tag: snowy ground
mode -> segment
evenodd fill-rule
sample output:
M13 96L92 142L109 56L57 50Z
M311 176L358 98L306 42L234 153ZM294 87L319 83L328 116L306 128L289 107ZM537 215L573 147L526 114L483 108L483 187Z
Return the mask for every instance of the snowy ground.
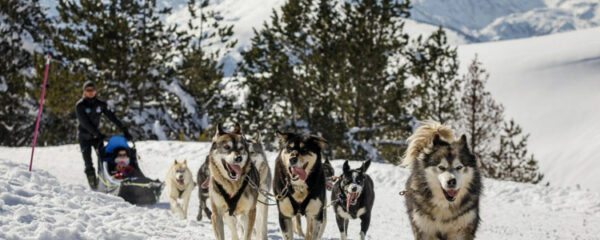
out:
M199 207L196 192L192 196L188 220L182 220L169 212L165 192L158 204L151 207L138 207L129 205L119 198L89 191L85 185L82 160L76 144L56 147L37 147L33 173L26 172L30 149L0 147L0 239L209 239L213 239L212 229L208 219L201 222L194 221ZM482 205L482 223L478 235L479 239L598 239L600 232L600 194L585 189L546 187L490 180L485 180L485 189ZM402 189L408 174L406 170L391 165L374 163L368 171L375 181L376 198L371 226L367 239L412 239L403 199L396 193ZM150 177L163 179L174 159L187 159L191 169L195 174L210 147L207 143L149 141L138 143L138 151L142 159L142 168ZM269 217L269 239L281 239L278 228L276 209L271 207ZM329 219L324 237L330 239L339 239L333 212L329 208L328 215ZM360 222L355 221L351 223L350 238L356 239ZM340 174L342 161L333 161L336 173ZM275 154L271 152L268 156L272 167ZM359 162L352 162L353 167L358 167Z

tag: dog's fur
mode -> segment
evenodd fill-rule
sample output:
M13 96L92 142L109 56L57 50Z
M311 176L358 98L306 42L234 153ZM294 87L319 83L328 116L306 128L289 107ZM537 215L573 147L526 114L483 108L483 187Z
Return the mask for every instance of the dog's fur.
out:
M193 175L187 165L187 159L180 163L176 159L173 165L172 165L167 174L166 179L166 183L169 189L169 199L171 212L177 214L183 218L187 220L187 213L189 202L189 200L195 186L193 179ZM182 200L182 205L177 201L180 199Z
M370 159L362 164L360 168L351 170L348 161L345 161L343 168L343 173L334 186L331 195L331 201L335 201L333 205L336 216L336 222L341 235L341 240L347 240L348 224L350 219L360 218L361 222L361 227L359 239L364 240L370 224L371 212L374 202L375 197L373 181L366 172L370 165Z
M337 179L337 176L335 176L335 171L327 156L328 155L322 154L325 159L325 160L323 164L323 169L326 179L326 186L328 191L331 191ZM305 237L302 228L301 217L300 215L296 215L296 216L293 220L293 224L295 231L296 234L301 237Z
M277 201L279 213L279 223L284 240L292 240L294 232L292 228L292 218L298 215L302 215L306 217L307 227L305 239L320 239L323 233L326 223L326 212L323 208L326 203L326 181L322 164L322 151L327 141L321 137L306 134L282 133L277 130L277 135L281 142L281 150L276 161L273 185L273 190L275 194L280 195L287 192L283 197Z
M248 143L249 147L250 158L257 169L259 174L260 180L258 187L262 189L267 190L271 189L272 183L272 176L270 168L268 164L265 152L262 144L260 140L260 134L257 133ZM268 207L268 199L263 194L259 194L258 198L257 209L257 213L255 226L254 231L255 239L263 240L267 240L267 229Z
M453 131L448 127L435 122L425 122L409 139L410 143L404 159L404 165L411 167L412 172L406 183L406 206L414 235L416 240L427 239L474 239L480 221L479 214L479 199L482 189L482 185L479 170L479 162L468 148L466 136L462 136L459 140L455 140Z
M216 239L220 240L224 240L224 226L223 222L225 221L229 228L231 233L232 239L238 240L237 221L239 217L243 230L243 239L250 240L254 225L256 214L256 206L258 194L257 190L248 185L248 181L259 182L259 175L250 158L247 141L244 137L240 125L236 124L234 130L230 133L225 133L219 124L216 133L212 140L212 144L209 156L209 167L211 179L209 185L209 196L211 201L212 217L212 222Z
M209 197L209 182L210 178L209 163L209 156L207 155L204 162L199 169L197 175L198 190L199 200L199 209L197 217L197 221L201 221L203 217L202 211L210 220L212 213L208 207L206 203Z

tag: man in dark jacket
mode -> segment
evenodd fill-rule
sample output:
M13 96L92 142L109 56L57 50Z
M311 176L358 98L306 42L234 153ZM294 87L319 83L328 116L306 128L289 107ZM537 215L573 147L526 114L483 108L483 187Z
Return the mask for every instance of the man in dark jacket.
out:
M78 129L79 142L85 165L85 171L90 187L95 190L97 187L98 181L93 164L91 155L93 146L97 151L102 147L104 138L105 136L99 131L100 119L103 114L119 128L123 131L125 137L130 140L131 136L128 131L118 119L117 119L112 111L108 109L106 103L96 98L96 88L94 83L88 80L83 87L83 98L78 101L76 105L76 112L79 124Z

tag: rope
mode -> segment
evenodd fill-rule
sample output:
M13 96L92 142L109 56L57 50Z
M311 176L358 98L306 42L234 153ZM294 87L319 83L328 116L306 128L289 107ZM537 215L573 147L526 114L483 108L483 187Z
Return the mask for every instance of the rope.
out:
M282 192L282 193L276 195L269 192L269 191L262 189L247 176L243 180L249 183L250 187L256 190L268 200L275 202L287 197L287 195L289 184L287 181L283 191ZM266 203L259 200L256 200L260 203L269 206L277 205L276 204L270 203ZM272 199L275 198L276 200Z

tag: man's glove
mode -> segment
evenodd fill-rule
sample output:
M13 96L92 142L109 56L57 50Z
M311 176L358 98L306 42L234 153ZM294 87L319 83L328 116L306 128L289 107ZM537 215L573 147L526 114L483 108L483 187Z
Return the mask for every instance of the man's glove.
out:
M125 128L123 129L124 137L128 140L132 140L132 136L129 132L127 128Z

